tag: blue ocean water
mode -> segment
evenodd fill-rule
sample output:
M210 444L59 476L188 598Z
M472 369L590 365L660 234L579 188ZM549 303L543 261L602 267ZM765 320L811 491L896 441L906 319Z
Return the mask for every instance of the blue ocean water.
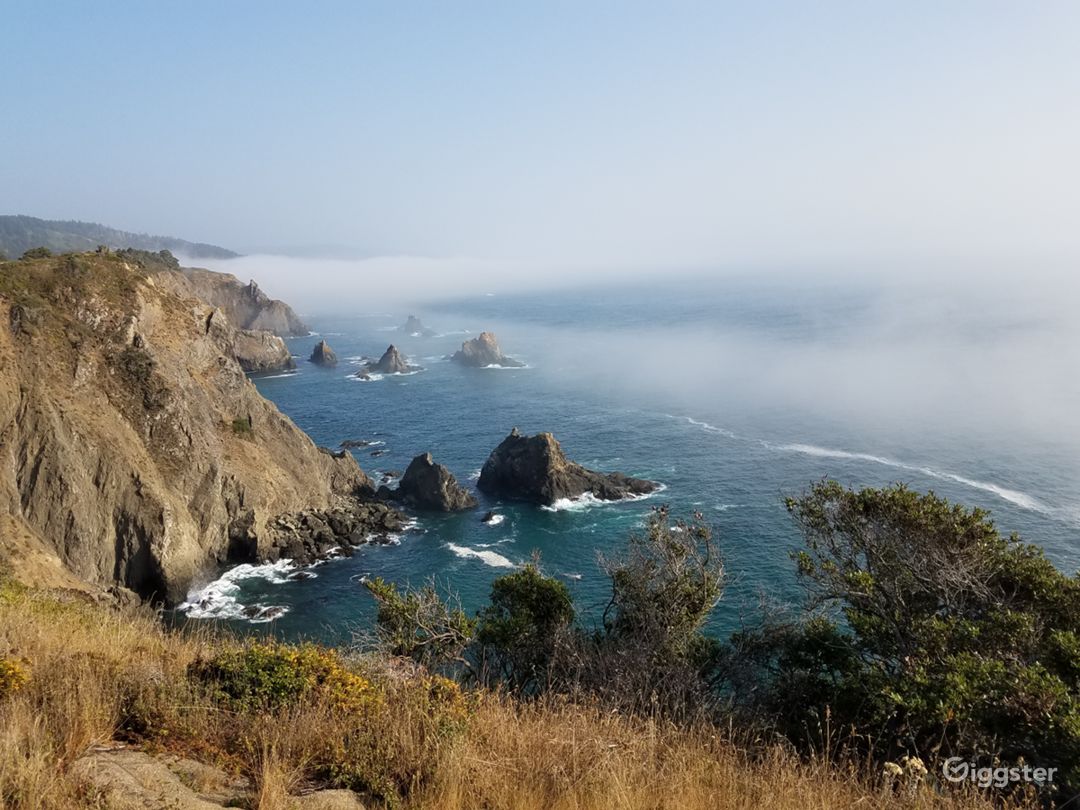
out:
M1028 434L1013 436L974 418L955 418L956 402L942 403L939 422L884 409L855 421L843 406L844 390L803 399L780 396L773 364L810 345L822 351L858 343L875 316L874 294L863 289L782 291L762 285L708 286L674 283L510 296L481 295L413 309L438 336L408 336L396 330L410 312L369 303L346 315L306 315L318 334L289 341L300 367L295 374L258 378L258 389L320 444L334 448L346 439L379 442L352 452L376 482L384 471L402 471L413 456L428 451L470 487L488 454L514 426L526 433L553 431L569 457L593 469L616 470L661 482L665 489L647 500L599 505L578 502L555 510L495 501L479 493L479 509L455 515L417 514L417 525L394 545L361 547L353 557L319 564L312 579L290 580L284 567L234 570L192 597L211 604L210 614L245 631L341 644L370 629L375 605L357 580L367 575L419 586L432 578L472 611L484 603L492 580L539 554L545 572L566 580L586 621L597 618L609 595L599 555L616 556L653 506L668 503L676 516L699 512L714 526L728 572L727 588L712 629L726 635L763 595L782 602L801 599L789 554L801 542L783 506L783 498L828 475L856 487L900 482L990 510L1003 531L1015 531L1046 548L1052 559L1070 572L1080 564L1077 460L1072 452ZM523 369L466 369L445 361L446 356L484 329L495 329L505 352L529 364ZM361 356L377 356L392 342L424 371L362 382L353 376ZM305 361L315 343L325 337L342 360L336 369L319 369ZM286 608L274 621L254 623L235 617L250 604ZM492 508L505 518L496 525L483 524L479 517ZM750 346L760 346L742 366L730 356Z

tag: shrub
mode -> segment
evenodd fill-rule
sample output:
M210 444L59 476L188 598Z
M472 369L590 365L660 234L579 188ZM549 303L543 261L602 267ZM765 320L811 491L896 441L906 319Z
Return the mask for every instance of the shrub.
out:
M931 493L922 496L901 485L855 492L826 480L786 505L803 533L806 548L795 555L799 575L811 592L809 612L793 621L772 623L736 637L736 645L757 667L743 683L746 695L791 739L822 748L833 745L828 728L854 731L853 740L876 756L894 760L905 753L927 760L956 755L994 765L1024 762L1058 769L1056 789L1080 787L1080 663L1080 580L1060 573L1036 547L1000 535L985 511L953 505Z
M480 612L476 639L482 647L485 675L499 677L514 688L534 692L546 685L550 663L560 638L574 622L574 608L569 590L563 582L542 575L534 561L519 571L496 579L492 586L489 605Z
M254 435L252 420L248 417L246 418L237 418L233 419L231 425L233 433L244 438L252 438Z
M208 660L198 660L189 667L189 676L207 686L214 697L237 709L271 710L292 704L309 697L320 699L336 709L349 712L364 711L379 701L378 692L370 681L348 669L335 651L311 645L293 647L273 644L253 643L242 648L227 650Z
M44 258L48 258L52 256L52 251L45 247L41 246L26 250L22 255L22 259L27 260Z
M475 620L468 617L453 597L441 598L433 583L416 590L402 589L377 577L363 583L377 601L376 633L383 648L393 655L408 657L430 669L452 664L469 665L463 654L472 641L476 625Z
M29 681L29 670L26 662L9 656L0 656L0 700L21 690Z

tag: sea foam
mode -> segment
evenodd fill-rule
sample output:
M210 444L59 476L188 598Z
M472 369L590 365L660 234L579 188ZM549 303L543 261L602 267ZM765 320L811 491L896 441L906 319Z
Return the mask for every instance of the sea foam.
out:
M461 558L473 558L478 559L488 566L496 568L511 568L515 567L514 563L505 557L495 552L488 550L477 550L450 543L444 545L457 556Z

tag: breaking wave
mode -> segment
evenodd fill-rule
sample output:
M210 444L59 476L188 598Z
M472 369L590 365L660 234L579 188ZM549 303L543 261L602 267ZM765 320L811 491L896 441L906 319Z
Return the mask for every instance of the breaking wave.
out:
M225 619L246 620L252 623L264 623L279 617L289 610L285 606L243 605L239 600L241 582L251 579L261 579L272 584L280 584L288 581L296 569L291 560L286 559L261 565L242 564L228 570L217 579L197 590L190 592L185 602L176 609L190 618L203 619Z
M487 550L477 550L461 546L451 543L446 543L444 546L457 556L461 558L473 558L478 559L488 566L496 568L514 568L515 564L505 557L493 551Z

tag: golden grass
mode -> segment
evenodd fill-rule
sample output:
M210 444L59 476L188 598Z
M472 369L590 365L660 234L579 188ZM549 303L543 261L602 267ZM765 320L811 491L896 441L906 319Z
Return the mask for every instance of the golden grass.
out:
M90 604L81 596L67 597L0 584L0 658L16 662L30 674L23 686L0 696L0 808L50 810L100 806L98 797L71 774L70 765L91 746L121 739L155 750L170 750L244 776L251 782L251 808L287 810L291 796L304 789L350 785L350 777L375 775L395 789L386 791L403 808L542 810L721 810L725 808L940 808L976 810L993 806L977 793L939 792L926 783L911 790L884 788L867 768L840 769L821 762L806 763L777 745L751 756L717 730L689 731L554 700L527 705L494 693L474 696L468 714L432 708L431 681L421 691L381 662L360 662L366 676L381 682L382 708L358 718L311 699L274 712L224 710L190 683L188 664L244 642L221 635L166 632L149 610L123 612Z

